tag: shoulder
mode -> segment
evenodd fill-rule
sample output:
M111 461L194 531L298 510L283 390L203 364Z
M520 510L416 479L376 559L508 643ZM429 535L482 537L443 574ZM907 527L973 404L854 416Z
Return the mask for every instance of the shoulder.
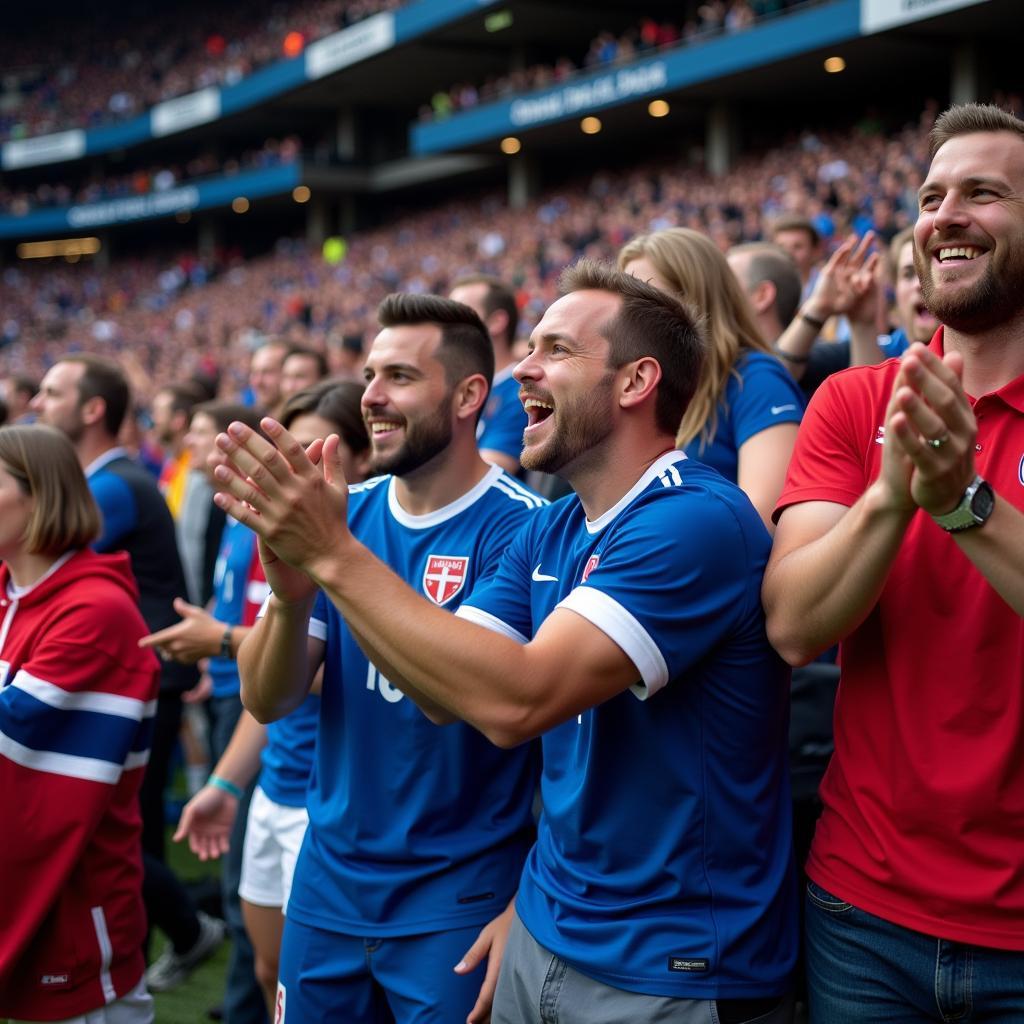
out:
M549 502L508 473L502 470L492 481L486 496L489 500L500 506L505 507L511 512L532 512L548 506Z

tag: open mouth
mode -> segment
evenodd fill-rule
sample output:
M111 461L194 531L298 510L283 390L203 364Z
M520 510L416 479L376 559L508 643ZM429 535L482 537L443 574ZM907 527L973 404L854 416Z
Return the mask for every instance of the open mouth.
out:
M538 426L549 418L553 413L553 405L536 397L528 397L523 400L523 406L528 418L527 430L531 429Z
M984 254L985 250L973 245L963 245L961 246L948 246L940 247L937 251L936 260L943 265L965 263L971 261Z
M403 425L400 421L383 420L377 420L367 421L367 426L372 438L375 440L383 439L396 433L402 429Z

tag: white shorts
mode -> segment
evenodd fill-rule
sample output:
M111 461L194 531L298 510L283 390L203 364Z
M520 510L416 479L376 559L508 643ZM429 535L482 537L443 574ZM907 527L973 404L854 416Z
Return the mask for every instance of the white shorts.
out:
M304 807L292 807L274 803L257 785L252 796L243 848L239 895L249 903L258 906L286 908L297 858L308 823L308 810Z
M140 979L137 985L122 997L101 1008L73 1018L66 1019L54 1024L153 1024L154 1018L153 1000L146 988L144 979ZM29 1023L12 1019L7 1024L27 1024Z

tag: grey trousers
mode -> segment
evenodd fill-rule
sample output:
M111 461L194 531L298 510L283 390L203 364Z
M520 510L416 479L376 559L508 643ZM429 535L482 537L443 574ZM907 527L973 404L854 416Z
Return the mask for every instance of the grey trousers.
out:
M611 987L585 976L538 944L516 916L506 946L492 1009L491 1024L720 1024L716 1001L643 995ZM793 1003L787 998L776 1008L750 1019L746 1024L791 1024Z

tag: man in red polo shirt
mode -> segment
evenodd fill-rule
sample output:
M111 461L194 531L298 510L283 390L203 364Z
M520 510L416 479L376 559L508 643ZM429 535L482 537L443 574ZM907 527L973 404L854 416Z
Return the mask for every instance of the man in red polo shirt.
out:
M921 193L914 254L926 304L943 325L928 346L916 344L903 359L838 373L821 387L805 416L777 512L778 528L763 591L771 642L793 664L802 664L840 640L843 676L835 713L835 753L820 790L825 807L808 860L807 934L813 1022L1024 1021L1024 464L1024 123L992 106L953 106L938 119L932 133L932 163Z

